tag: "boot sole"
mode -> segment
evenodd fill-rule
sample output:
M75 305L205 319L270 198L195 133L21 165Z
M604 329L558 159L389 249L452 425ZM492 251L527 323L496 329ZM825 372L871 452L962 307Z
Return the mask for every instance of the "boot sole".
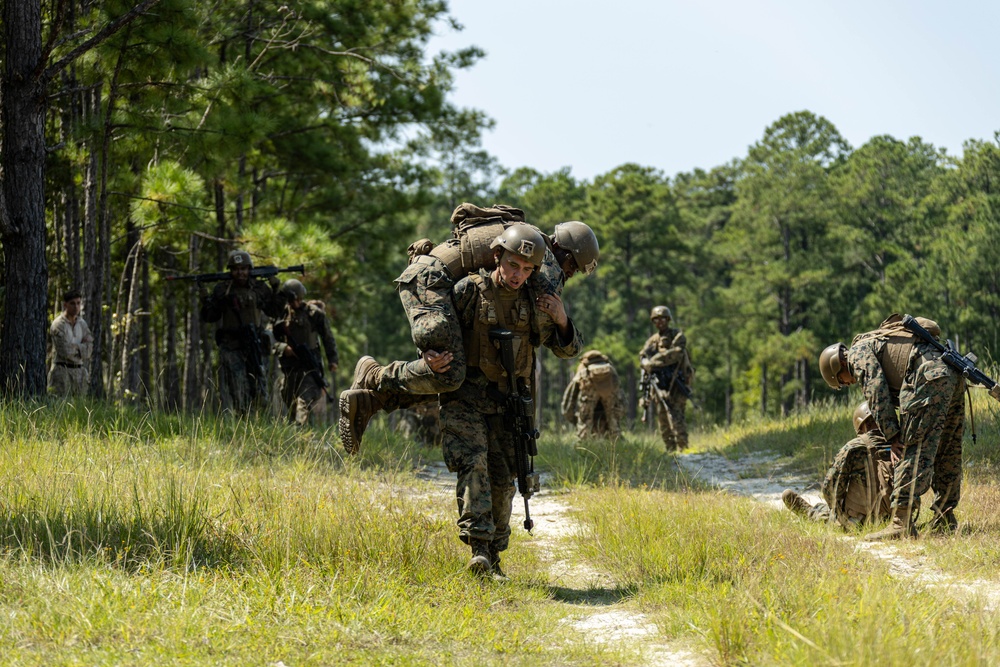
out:
M338 425L340 433L341 441L345 450L348 454L353 455L358 452L360 443L355 442L352 433L350 422L350 403L346 396L344 391L339 398L339 403L340 417L338 421Z

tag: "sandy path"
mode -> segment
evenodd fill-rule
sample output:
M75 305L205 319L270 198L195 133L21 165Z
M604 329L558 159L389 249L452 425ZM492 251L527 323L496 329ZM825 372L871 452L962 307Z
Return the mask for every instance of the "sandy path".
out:
M643 664L653 667L700 667L711 664L707 658L681 647L673 646L668 638L661 635L657 626L643 614L627 609L613 593L615 586L612 576L574 558L573 550L567 546L580 529L564 496L546 489L546 481L543 474L541 492L531 497L530 510L534 525L531 544L548 571L551 586L565 592L560 598L573 611L567 621L585 643L615 645L643 656ZM427 465L417 473L417 477L430 483L443 501L455 497L455 476L441 463ZM524 520L523 501L516 495L511 525L521 526Z

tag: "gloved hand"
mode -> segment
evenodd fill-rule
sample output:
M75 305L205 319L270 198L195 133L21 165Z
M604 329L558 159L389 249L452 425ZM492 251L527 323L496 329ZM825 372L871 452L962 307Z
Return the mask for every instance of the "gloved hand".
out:
M280 288L281 284L280 278L276 275L272 275L268 277L268 282L272 289L272 290L276 291Z

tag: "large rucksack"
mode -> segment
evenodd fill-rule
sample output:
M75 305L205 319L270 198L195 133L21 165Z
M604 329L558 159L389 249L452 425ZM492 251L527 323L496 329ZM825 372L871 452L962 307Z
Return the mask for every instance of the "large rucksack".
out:
M619 386L619 378L608 357L596 351L592 351L583 356L578 373L578 382L581 394L591 397L596 401L602 402L606 410L610 410L614 404L615 399Z
M443 243L435 245L428 239L421 239L408 246L407 253L411 263L422 255L430 255L440 260L446 265L455 281L482 268L489 268L493 266L493 251L490 244L511 224L525 222L524 212L520 209L497 203L490 208L483 208L470 203L463 203L454 210L451 217L453 238Z

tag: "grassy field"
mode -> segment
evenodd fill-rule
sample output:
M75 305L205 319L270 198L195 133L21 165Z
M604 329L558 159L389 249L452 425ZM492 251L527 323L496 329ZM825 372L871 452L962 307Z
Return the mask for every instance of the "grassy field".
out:
M360 457L346 460L333 434L305 433L271 423L145 414L96 404L56 403L0 406L0 663L14 665L213 665L444 664L637 665L648 645L589 641L567 622L592 609L617 608L649 618L660 631L655 642L691 648L709 664L994 664L1000 661L1000 623L982 598L961 599L899 579L842 533L743 498L721 495L688 479L654 436L643 431L609 444L556 433L543 438L538 465L580 526L561 546L565 557L611 575L614 588L568 590L554 584L533 538L516 529L505 563L511 583L480 582L462 571L468 554L456 537L454 505L416 477L413 471L441 454L404 441L377 424ZM960 536L917 540L928 565L955 576L996 579L1000 526L996 411L977 398L978 444L967 441L968 472ZM839 445L850 438L849 410L830 405L782 422L755 423L694 433L692 447L731 458L766 450L780 457L773 464L819 477Z

